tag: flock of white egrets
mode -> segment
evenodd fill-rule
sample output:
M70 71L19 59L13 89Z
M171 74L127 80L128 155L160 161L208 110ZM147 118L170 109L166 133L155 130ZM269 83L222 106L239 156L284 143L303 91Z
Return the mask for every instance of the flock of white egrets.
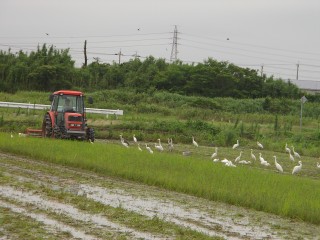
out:
M241 159L243 151L241 150L239 155L232 161L225 158L221 160L218 157L218 147L215 147L215 151L211 154L211 160L215 163L222 162L225 166L232 167L236 167L236 164L251 164L254 160L254 162L258 160L254 153L252 148L250 154L251 160L249 161ZM292 146L292 150L289 148L287 142L284 148L285 152L289 154L289 158L293 163L296 158L302 159L299 153L295 151L294 146ZM159 152L163 152L165 150L161 143L161 139L157 139L157 143L154 143L154 149ZM261 152L259 152L259 158L260 164L267 167L272 166L269 162L264 159ZM283 168L277 160L277 157L273 155L274 159L274 165L278 172L283 173ZM298 174L302 169L302 161L298 161L299 165L295 166L292 170L292 174ZM173 151L174 147L172 138L168 138L168 151ZM120 135L120 140L122 145L128 148L130 143ZM133 141L140 151L143 151L135 135L133 135ZM149 145L150 144L145 143L145 147L148 152L152 154L155 153ZM192 145L197 148L199 145L195 140L195 139L192 135ZM238 149L240 145L239 140L233 145L232 149ZM182 154L186 156L191 154L191 151L183 151ZM258 148L262 150L264 148L262 144L257 141ZM320 165L318 162L316 167L320 169Z
M234 163L232 161L225 158L221 161L217 158L218 154L218 149L216 146L215 151L211 156L211 159L215 162L221 162L225 164L227 166L236 167L235 163L244 164L249 164L252 162L251 161L241 160L242 155L243 151L240 151L240 155L235 158ZM302 159L299 153L294 150L294 146L292 146L292 150L288 147L287 142L285 146L285 150L289 155L289 159L293 162L295 161L295 157L296 158ZM302 169L302 161L298 161L299 165L295 166L292 170L292 174L296 174L300 172ZM271 164L263 158L261 151L259 154L259 160L261 165L266 166L271 166ZM277 157L273 155L274 159L274 164L277 170L278 171L282 173L283 169L281 165L277 162ZM250 158L251 156L252 161L254 161L258 160L257 159L253 152L253 149L251 149ZM236 149L240 146L239 141L238 139L237 142L233 145L232 149ZM264 148L262 144L261 143L257 141L257 145L259 149L263 149ZM320 164L318 162L317 164L317 168L320 168Z

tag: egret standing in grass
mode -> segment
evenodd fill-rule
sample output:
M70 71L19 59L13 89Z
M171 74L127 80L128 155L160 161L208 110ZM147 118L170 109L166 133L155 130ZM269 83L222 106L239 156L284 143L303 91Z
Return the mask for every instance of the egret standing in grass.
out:
M278 170L278 171L283 172L283 169L281 165L277 162L276 157L277 156L273 156L275 160L275 165Z
M168 148L170 152L173 151L174 147L172 138L168 138Z
M135 137L135 133L133 136L133 140L136 144L137 142L137 138Z
M157 145L155 142L155 148L159 151L161 152L165 149L161 146L163 145Z
M289 153L291 153L291 149L287 146L287 142L285 146L285 151Z
M317 168L320 168L320 165L318 161L317 164Z
M196 147L198 147L199 146L197 142L195 141L193 135L192 137L192 144Z
M301 158L298 152L295 152L294 147L293 145L292 147L292 151L294 155L294 157L296 157Z
M233 145L232 149L235 149L239 147L239 140L237 140L237 143Z
M238 157L236 157L235 162L239 161L241 158L241 156L243 152L241 150L240 153Z
M138 148L141 152L142 150L139 143L138 144Z
M149 153L153 154L153 150L146 144L144 145L146 145L146 149L150 152Z
M292 154L291 153L290 151L289 153L289 158L291 161L295 161L295 160Z
M159 150L159 151L163 151L164 149L161 144L161 140L159 139L158 139L158 144L159 145L155 144L155 148Z
M259 158L261 165L268 166L270 166L270 164L263 158L261 153L259 153Z
M119 134L122 145L126 146L124 147L129 147L129 142L123 138L121 134L120 135Z
M299 165L294 167L292 173L293 174L295 174L301 171L302 167L302 162L301 161L297 162L299 163Z
M253 149L251 149L251 158L255 161L256 161L256 157L253 153Z
M259 148L263 149L263 145L259 142L257 140L257 144Z
M217 156L218 152L218 148L216 146L215 148L215 152L211 155L211 159L213 159Z

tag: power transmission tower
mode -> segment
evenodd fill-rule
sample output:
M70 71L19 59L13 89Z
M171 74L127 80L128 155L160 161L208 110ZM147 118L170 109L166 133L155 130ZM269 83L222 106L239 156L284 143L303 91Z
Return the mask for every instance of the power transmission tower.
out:
M175 25L173 38L172 47L170 61L172 62L177 60L178 51L177 47L178 43L177 42L178 38L178 34L177 25Z

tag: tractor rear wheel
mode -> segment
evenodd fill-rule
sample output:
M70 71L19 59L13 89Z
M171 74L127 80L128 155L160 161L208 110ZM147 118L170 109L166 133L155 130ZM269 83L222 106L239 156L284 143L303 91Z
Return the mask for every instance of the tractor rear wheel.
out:
M44 137L52 137L52 131L53 131L52 127L52 123L50 115L47 113L44 117L44 118L43 122L44 120L43 126L44 124Z
M88 141L94 142L95 140L95 136L94 129L92 128L87 128L86 133L86 137Z

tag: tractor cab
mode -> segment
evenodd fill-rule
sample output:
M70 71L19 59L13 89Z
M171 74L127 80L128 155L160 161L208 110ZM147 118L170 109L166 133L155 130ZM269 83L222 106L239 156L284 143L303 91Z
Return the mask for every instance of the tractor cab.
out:
M57 95L53 95L52 98L51 111L55 113L55 121L57 125L65 124L63 123L68 120L69 119L65 117L67 116L73 116L76 118L80 118L77 120L85 120L84 117L85 116L84 111L84 103L83 99L84 99L82 95L71 95L59 94Z

